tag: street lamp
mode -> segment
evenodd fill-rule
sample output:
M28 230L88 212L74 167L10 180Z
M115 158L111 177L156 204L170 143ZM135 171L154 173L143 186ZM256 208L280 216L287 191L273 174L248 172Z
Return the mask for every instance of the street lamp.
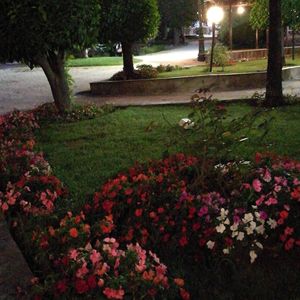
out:
M224 12L222 8L218 6L213 6L209 8L207 12L207 19L211 24L212 22L212 44L211 48L210 67L210 72L212 72L213 62L213 55L215 43L215 25L220 23L224 17Z
M237 9L237 13L240 15L244 14L245 12L245 7L241 5L239 5Z

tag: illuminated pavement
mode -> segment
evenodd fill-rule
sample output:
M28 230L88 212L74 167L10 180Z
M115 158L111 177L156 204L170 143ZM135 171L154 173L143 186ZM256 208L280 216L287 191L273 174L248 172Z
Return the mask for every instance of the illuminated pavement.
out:
M16 109L22 110L31 109L44 103L53 101L50 88L46 78L41 68L36 68L31 71L28 67L16 64L10 64L8 65L0 65L0 114ZM136 97L92 97L84 93L80 92L89 90L89 83L96 81L106 80L114 74L122 69L122 65L112 67L91 67L71 68L70 72L74 80L74 93L76 101L85 102L91 102L99 104L108 103L112 103L116 105L139 105L180 103L185 103L189 101L191 93L171 95ZM198 51L198 45L196 40L188 45L150 55L143 56L139 57L144 59L142 63L157 65L159 64L186 65L193 65L198 64L196 59ZM248 90L244 91L235 91L214 93L214 97L223 100L230 100L235 99L248 98L252 96L255 90ZM285 93L294 94L300 96L300 77L299 80L287 81L283 83ZM263 90L258 91L263 93Z

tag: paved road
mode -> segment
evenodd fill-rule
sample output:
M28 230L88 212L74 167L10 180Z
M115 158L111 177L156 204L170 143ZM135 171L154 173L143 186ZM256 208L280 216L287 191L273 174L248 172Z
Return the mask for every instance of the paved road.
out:
M9 64L5 65L0 65L0 114L14 109L15 108L22 110L32 108L44 103L53 101L50 88L46 78L41 68L37 68L30 70L27 66L23 66L18 64ZM198 63L196 59L198 51L198 45L197 41L190 41L188 45L161 52L140 57L143 61L143 63L156 65L161 64L167 64L192 65ZM89 83L95 81L99 81L108 79L115 73L121 70L123 66L115 66L113 67L93 67L71 68L70 73L74 80L74 94L83 91L89 90Z
M41 68L36 68L31 71L28 67L17 64L10 64L6 65L0 65L0 114L10 111L16 108L21 110L30 109L44 103L53 101L49 85L45 76ZM194 65L198 63L196 59L198 51L198 43L195 41L188 45L146 56L141 56L143 63L156 65L161 63L166 64ZM95 67L71 68L70 72L74 80L74 95L80 92L89 90L89 83L95 81L100 81L110 78L113 74L122 69L122 66L116 66L112 67ZM160 104L159 98L148 97L144 98L134 97L132 101L123 97L123 101L119 96L120 99L112 98L99 99L91 98L90 100L97 103L105 101L109 103L121 103L125 101L136 103L143 101L144 105L154 100ZM300 81L284 82L285 92L300 95ZM219 94L225 99L239 98L244 95L249 96L253 94L253 90L245 92L241 92L237 91ZM167 102L171 102L173 97L179 101L188 101L189 94L182 95L163 97ZM89 97L82 95L76 95L77 100L89 100Z

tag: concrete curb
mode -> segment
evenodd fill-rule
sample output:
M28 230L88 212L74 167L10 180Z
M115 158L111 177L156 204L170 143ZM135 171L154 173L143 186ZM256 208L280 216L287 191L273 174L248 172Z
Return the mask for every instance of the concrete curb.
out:
M28 265L19 249L14 240L13 240L3 216L0 213L0 300L27 299L29 299L29 297L25 295L19 295L18 290L19 288L24 291L29 287L30 281L33 277L32 273L28 266Z

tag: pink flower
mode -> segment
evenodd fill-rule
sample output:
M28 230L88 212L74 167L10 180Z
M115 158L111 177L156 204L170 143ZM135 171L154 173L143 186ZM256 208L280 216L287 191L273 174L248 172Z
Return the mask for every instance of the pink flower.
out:
M2 211L4 212L8 210L9 208L9 207L6 202L2 204Z
M92 253L90 256L90 259L93 265L95 265L99 262L101 258L101 254L94 249L93 248Z
M203 206L198 212L198 216L201 217L207 214L208 212L208 207L207 206Z
M259 206L262 204L265 199L265 196L263 195L257 200L256 201L256 205Z
M275 205L279 202L278 201L276 198L271 197L264 203L268 206Z
M119 290L117 290L106 287L103 292L104 295L109 299L123 299L124 294L126 293L124 291L120 286Z
M259 179L254 179L252 183L252 185L253 189L257 192L261 192L262 188L262 184Z
M268 217L267 213L264 211L260 211L259 214L260 214L260 218L263 220L266 220Z
M69 251L69 255L70 259L75 260L76 260L78 255L78 251L76 249L72 249Z
M271 174L267 168L263 177L263 180L266 182L270 182L272 178L271 175Z
M295 239L291 238L285 243L285 247L284 245L286 251L288 251L294 247Z
M290 227L286 227L284 233L284 234L288 236L288 235L292 235L294 231L294 228Z
M76 277L79 278L83 278L89 271L87 267L87 263L85 262L84 262L81 268L78 269L76 273Z

